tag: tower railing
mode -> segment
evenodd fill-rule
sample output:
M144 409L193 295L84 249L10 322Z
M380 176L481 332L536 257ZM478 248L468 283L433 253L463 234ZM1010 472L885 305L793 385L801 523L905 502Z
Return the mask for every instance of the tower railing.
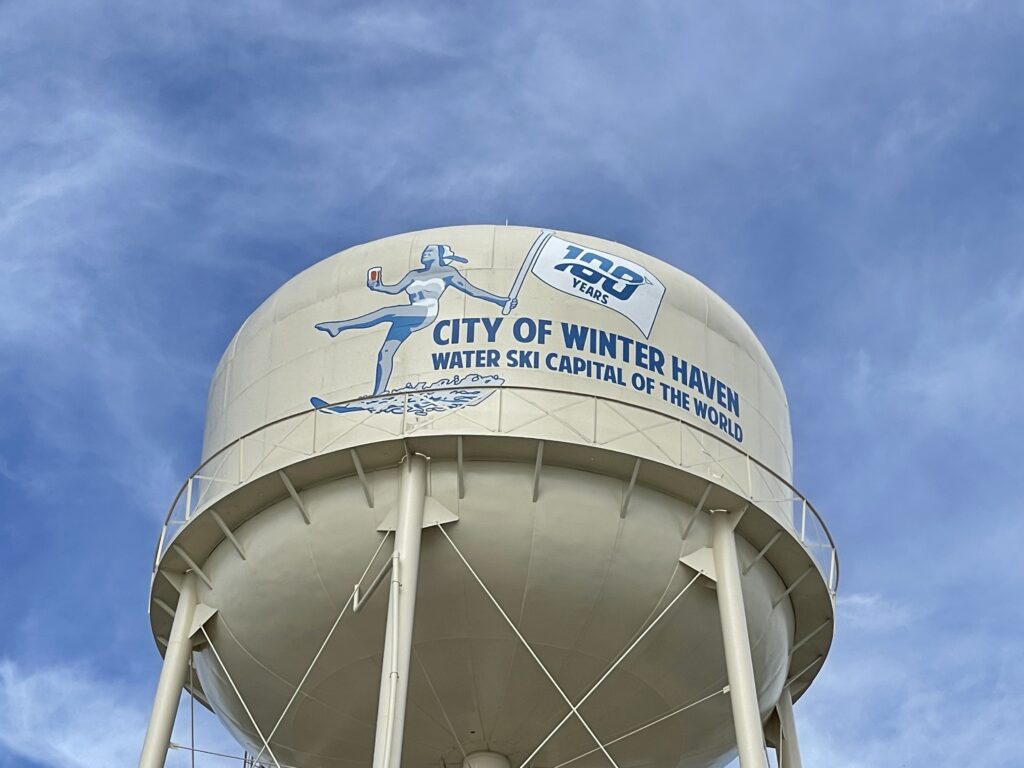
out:
M266 423L225 445L205 460L183 481L166 514L154 557L153 573L178 532L194 517L242 485L308 457L356 447L369 442L430 434L429 429L457 415L461 421L457 433L503 436L537 437L542 426L548 440L552 429L563 431L568 441L631 453L643 450L646 459L685 470L731 490L788 525L818 567L832 596L836 594L839 578L838 554L832 535L817 509L786 477L715 432L661 411L597 395L501 384L462 384L419 389L382 396L355 398L291 414ZM423 396L465 393L492 390L472 406L440 411L424 410ZM333 412L331 408L363 405L372 399L377 411ZM642 425L623 432L621 425Z

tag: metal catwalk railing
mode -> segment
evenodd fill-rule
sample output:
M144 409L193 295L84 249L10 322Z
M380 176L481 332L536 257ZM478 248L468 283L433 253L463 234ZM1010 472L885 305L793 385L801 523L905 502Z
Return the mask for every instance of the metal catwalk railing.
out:
M735 492L789 526L818 567L833 597L838 586L839 568L836 547L827 526L811 502L781 474L712 431L652 409L595 395L519 386L468 384L429 388L383 396L355 398L285 416L261 426L227 444L200 464L181 485L166 515L154 558L154 574L163 554L184 525L222 497L250 481L309 457L377 441L430 434L426 429L456 415L462 420L455 433L552 439L551 428L564 432L566 440L640 455L644 459L686 470ZM423 396L492 389L492 393L473 405L440 412L410 411L410 399L422 400ZM352 406L372 399L378 411L333 412L333 406ZM634 427L623 431L622 423ZM614 422L615 430L605 426Z

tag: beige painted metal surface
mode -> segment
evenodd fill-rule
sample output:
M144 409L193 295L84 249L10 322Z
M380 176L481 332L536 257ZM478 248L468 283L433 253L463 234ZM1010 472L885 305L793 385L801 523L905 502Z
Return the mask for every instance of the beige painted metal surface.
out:
M737 544L759 715L769 716L787 683L797 699L820 668L829 647L838 565L828 531L812 506L793 488L789 415L781 383L761 345L735 312L694 278L624 246L584 236L523 227L451 227L392 237L339 253L290 280L249 318L229 346L212 383L202 465L181 489L157 548L152 598L173 605L178 596L166 575L201 568L200 603L217 612L206 626L212 643L197 654L199 692L251 752L264 751L250 713L283 766L367 765L372 758L388 596L383 586L356 612L345 606L357 581L365 588L389 556L400 462L415 451L430 458L403 757L405 766L450 765L475 752L497 752L518 765L541 745L569 708L467 569L471 566L571 701L578 701L698 572L706 570L579 710L619 765L710 766L725 764L736 750L715 587L709 556L713 509L743 510ZM529 762L540 768L609 764L579 720L571 717ZM167 637L171 617L151 609L155 636ZM226 667L242 695L244 707L223 672Z
M403 341L395 357L390 390L410 385L433 385L456 376L499 377L504 385L599 395L618 402L635 404L712 430L789 479L793 471L788 407L781 381L761 344L737 313L698 280L632 248L585 235L559 233L561 242L594 248L597 253L620 257L622 262L599 273L638 267L665 286L649 336L625 315L583 293L556 290L531 270L517 293L518 305L506 316L496 304L449 287L434 304L424 298L424 311L435 319ZM312 266L286 283L247 319L218 365L210 390L204 457L263 424L308 409L311 396L333 403L370 394L374 389L376 359L388 329L386 323L340 331L334 338L315 326L411 303L409 292L390 295L367 289L367 271L381 266L384 284L393 284L411 270L422 269L423 252L432 244L445 245L468 263L452 262L466 281L497 296L507 296L542 230L522 227L466 226L429 230L392 237L351 248ZM605 354L590 351L588 336L583 351L565 343L565 324L604 331ZM607 279L595 276L599 267L566 259L568 270L543 272L570 277L573 268L595 282L580 279L580 288L601 293ZM436 369L434 354L454 353L466 367ZM557 370L566 357L592 363L588 370L573 374ZM742 430L742 441L711 419L711 408ZM510 367L509 351L526 366L534 361L519 358L519 353L537 353L536 368ZM738 408L723 407L722 385L738 396ZM640 299L654 300L634 293L625 306ZM476 407L466 407L464 416L473 419ZM485 321L499 324L490 336Z
M694 575L679 562L682 529L691 510L664 494L640 488L625 519L619 517L622 483L591 473L554 467L545 469L537 503L531 502L533 467L526 463L474 462L466 479L465 498L458 500L456 469L452 461L431 462L432 496L460 514L447 530L571 698L578 699L658 610ZM248 556L243 562L225 541L205 561L215 589L200 588L201 599L219 611L212 638L260 723L274 723L384 534L377 531L394 501L399 469L371 473L376 508L368 508L356 477L320 484L302 493L312 524L306 525L290 500L282 500L234 531ZM457 764L462 758L458 743L467 753L487 749L509 755L516 766L563 716L566 707L437 531L427 528L423 536L404 765ZM346 616L273 742L278 760L296 765L367 765L371 762L387 597L381 588L358 614ZM597 733L609 739L723 688L726 677L715 590L698 582L581 710ZM609 749L622 764L705 766L735 746L728 695L721 695ZM762 715L771 711L785 682L794 615L787 600L773 610L770 602L785 590L781 579L763 560L743 578ZM204 690L231 728L257 753L259 742L209 651L199 652L198 670ZM588 751L595 744L571 720L532 762L550 767ZM710 545L710 523L700 519L689 534L690 547ZM607 765L598 753L580 761L581 765ZM748 544L741 549L748 561L756 551ZM376 563L383 563L391 546L385 545Z

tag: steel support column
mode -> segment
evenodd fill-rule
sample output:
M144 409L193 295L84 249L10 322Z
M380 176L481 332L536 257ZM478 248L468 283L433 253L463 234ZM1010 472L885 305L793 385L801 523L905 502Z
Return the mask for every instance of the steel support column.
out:
M777 705L777 709L780 727L778 752L780 768L801 768L802 764L801 760L793 710L792 698L789 688L785 686L783 690Z
M190 634L197 603L196 575L189 571L183 578L161 671L139 763L139 768L163 768L165 762L182 689L184 685L192 650L192 643Z
M375 741L373 768L399 768L401 760L411 655L420 549L425 502L427 467L426 457L412 453L400 470L400 486L391 577L391 586L386 629Z
M768 768L754 676L741 584L741 575L737 552L734 529L736 521L735 516L723 511L713 513L713 553L717 579L717 593L733 716L741 768Z

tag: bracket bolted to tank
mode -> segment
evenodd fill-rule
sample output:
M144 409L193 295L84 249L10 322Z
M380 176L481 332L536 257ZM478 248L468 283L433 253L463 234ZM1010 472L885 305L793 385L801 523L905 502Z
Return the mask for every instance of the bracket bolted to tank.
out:
M424 529L438 525L448 524L459 520L459 515L434 498L427 496L425 501L422 525ZM380 532L392 532L396 530L398 518L397 503L387 511L382 522L376 529Z

